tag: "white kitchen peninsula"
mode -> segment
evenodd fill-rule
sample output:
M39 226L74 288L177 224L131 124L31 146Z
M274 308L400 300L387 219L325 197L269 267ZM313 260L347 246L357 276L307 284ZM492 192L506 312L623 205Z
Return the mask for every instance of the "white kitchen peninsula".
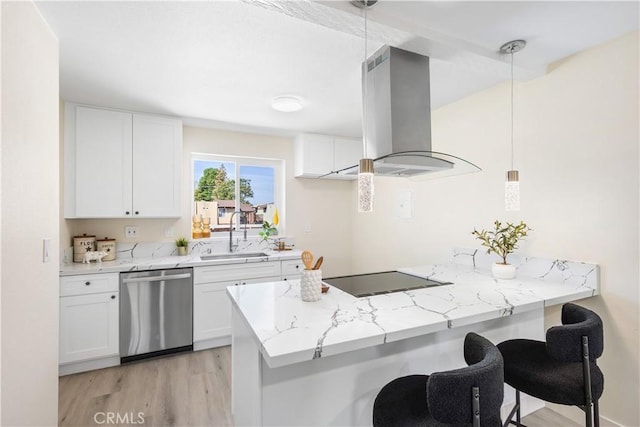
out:
M316 303L301 302L298 281L279 282L226 289L233 303L232 388L232 407L236 425L370 425L373 401L383 385L399 376L444 370L465 366L462 343L467 332L474 331L495 342L517 337L544 340L544 307L588 297L599 294L598 265L576 262L530 258L519 260L519 278L512 280L495 280L490 275L484 255L472 251L456 250L453 263L405 269L399 271L454 284L416 290L358 298L333 288ZM525 413L543 406L541 402L529 398L523 404ZM505 408L514 398L509 391L505 396Z

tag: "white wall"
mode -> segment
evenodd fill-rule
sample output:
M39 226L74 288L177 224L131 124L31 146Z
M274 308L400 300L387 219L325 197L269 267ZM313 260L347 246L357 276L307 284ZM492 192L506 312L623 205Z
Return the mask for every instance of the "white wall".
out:
M57 179L60 170L57 161L58 143L58 42L32 2L2 2L2 123L1 194L2 218L1 263L1 389L2 425L57 425L58 365L58 211L59 195ZM51 239L51 262L42 263L43 242L44 238Z
M481 166L483 172L426 182L392 179L378 179L376 185L376 212L370 215L353 213L354 235L354 268L360 271L371 271L448 258L452 246L479 246L470 234L474 227L489 227L494 219L527 222L534 230L520 249L521 254L590 261L601 265L602 295L579 302L599 313L605 324L605 352L599 363L605 374L605 391L601 404L601 414L623 425L640 426L639 403L639 299L639 113L638 32L566 59L550 68L545 76L525 83L517 83L515 90L515 168L520 170L522 211L506 214L503 203L504 173L510 168L509 109L509 83L500 85L433 112L433 145L435 150L459 155ZM410 222L394 221L392 207L396 191L410 188L414 193L415 216ZM580 409L554 406L556 410L579 420L584 419ZM547 309L547 327L559 323L559 307Z
M326 276L348 274L351 270L351 211L355 204L351 197L351 182L293 178L293 139L287 138L192 127L184 127L183 217L178 220L167 219L85 220L62 220L62 245L69 248L71 236L85 233L113 237L120 241L125 241L124 230L125 225L138 225L139 231L138 242L171 241L178 237L191 235L192 196L191 153L205 153L281 159L285 161L286 208L281 210L281 218L286 225L285 235L295 236L296 248L312 250L316 256L324 255L323 272ZM173 228L174 237L165 237L165 230ZM311 232L304 233L305 224L311 225Z

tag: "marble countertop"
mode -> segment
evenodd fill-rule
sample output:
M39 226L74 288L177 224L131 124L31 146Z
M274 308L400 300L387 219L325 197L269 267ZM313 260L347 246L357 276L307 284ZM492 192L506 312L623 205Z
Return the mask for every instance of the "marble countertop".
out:
M137 271L176 268L250 263L296 259L300 259L301 254L301 250L290 250L281 252L272 250L261 251L269 255L265 257L209 260L202 260L200 254L196 253L185 256L165 256L115 259L114 261L105 261L101 263L93 262L89 264L77 263L65 263L60 266L60 276L66 276L86 274L105 273ZM219 253L213 253L207 255L222 255Z
M333 287L316 302L303 302L300 297L299 281L274 282L226 288L232 303L245 319L260 346L264 359L270 367L278 367L431 333L447 329L511 315L593 296L599 293L599 266L592 264L527 258L519 265L520 275L514 280L501 280L493 278L489 270L476 267L475 257L472 263L453 263L405 268L398 271L453 284L415 290L358 298Z

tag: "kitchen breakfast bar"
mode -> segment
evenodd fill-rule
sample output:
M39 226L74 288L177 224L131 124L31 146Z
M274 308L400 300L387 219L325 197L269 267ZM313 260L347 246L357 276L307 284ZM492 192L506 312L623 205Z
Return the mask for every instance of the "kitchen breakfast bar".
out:
M411 374L424 374L466 366L463 356L463 339L472 330L495 343L512 338L544 339L544 308L597 295L599 291L599 270L597 265L581 262L536 258L512 259L518 267L518 278L511 280L493 279L489 270L492 259L479 250L456 249L451 263L400 269L403 273L452 284L357 298L333 286L318 302L302 302L298 280L226 288L232 303L232 409L236 425L371 425L373 401L381 388L394 378ZM523 400L523 413L529 413L543 406L543 402L526 396ZM506 386L503 415L507 412L514 399L513 392Z

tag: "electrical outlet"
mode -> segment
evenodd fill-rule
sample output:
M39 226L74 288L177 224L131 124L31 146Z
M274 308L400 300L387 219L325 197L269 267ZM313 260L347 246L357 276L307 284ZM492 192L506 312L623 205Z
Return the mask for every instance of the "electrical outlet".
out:
M306 223L305 225L304 223L304 232L307 233L311 233L312 229L312 227L310 223Z
M138 227L132 226L126 226L125 229L125 237L128 238L136 238L138 235Z
M174 235L174 231L172 227L165 229L165 237L173 237Z

